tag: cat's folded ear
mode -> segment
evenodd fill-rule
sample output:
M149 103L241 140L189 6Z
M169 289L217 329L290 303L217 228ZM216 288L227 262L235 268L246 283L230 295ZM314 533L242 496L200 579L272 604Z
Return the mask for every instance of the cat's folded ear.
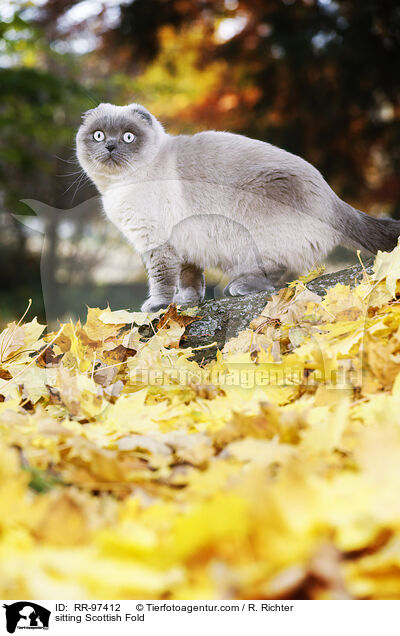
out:
M149 124L151 125L153 121L152 116L148 110L139 104L133 103L129 105L131 109L145 121Z

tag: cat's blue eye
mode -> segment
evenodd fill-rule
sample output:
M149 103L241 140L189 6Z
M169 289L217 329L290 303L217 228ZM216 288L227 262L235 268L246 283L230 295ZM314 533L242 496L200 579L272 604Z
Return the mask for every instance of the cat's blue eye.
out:
M128 144L133 142L135 138L135 135L131 132L128 131L123 134L123 141Z
M105 135L103 131L99 130L98 130L93 133L93 137L95 141L100 142L104 140L105 139Z

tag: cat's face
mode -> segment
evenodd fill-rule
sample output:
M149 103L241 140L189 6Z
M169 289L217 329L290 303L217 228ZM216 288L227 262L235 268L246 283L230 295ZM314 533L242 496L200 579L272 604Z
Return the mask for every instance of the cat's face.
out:
M137 104L131 104L127 106L117 106L110 104L100 104L98 107L85 113L83 121L78 131L76 139L78 160L85 171L95 183L100 180L109 179L114 180L125 176L143 166L149 164L157 153L164 133L161 125L146 109Z

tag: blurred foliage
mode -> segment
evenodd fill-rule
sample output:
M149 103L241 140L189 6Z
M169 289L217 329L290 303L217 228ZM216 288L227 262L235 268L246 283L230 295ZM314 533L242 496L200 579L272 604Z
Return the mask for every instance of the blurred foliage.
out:
M198 47L198 68L210 68L218 60L225 63L218 67L219 77L200 103L187 104L180 115L192 124L232 130L272 142L305 157L318 167L341 195L368 207L372 203L386 204L388 211L400 213L400 77L396 70L400 65L400 5L390 0L242 0L192 1L136 0L121 8L121 21L105 38L106 45L112 41L137 66L139 60L157 65L166 53L165 28L174 34L175 50L180 51L177 42L186 41L201 23L204 35ZM229 25L233 37L224 36Z
M52 50L40 31L22 18L23 8L7 23L2 23L0 29L3 56L9 64L0 69L0 124L2 131L2 151L0 157L0 186L4 194L5 203L9 205L14 213L27 213L26 207L19 202L21 198L34 197L50 200L56 205L61 203L66 183L56 177L63 159L56 156L70 154L73 127L83 107L87 102L87 97L78 80L76 61L69 57L58 55Z
M2 248L0 252L0 319L3 321L23 312L29 297L33 299L35 311L44 318L40 271L40 253L29 250L26 229L12 215L33 214L21 199L46 201L55 208L69 208L73 202L74 194L83 180L75 160L70 158L73 153L74 132L82 111L93 105L90 92L81 80L77 56L57 53L43 31L26 17L32 3L22 2L16 5L15 12L0 24L0 87L0 127L3 133L0 156L0 224ZM50 271L55 283L57 266L58 228L60 221L55 210L53 215L46 218L44 229L49 239ZM92 188L86 186L78 195L76 202L94 192Z

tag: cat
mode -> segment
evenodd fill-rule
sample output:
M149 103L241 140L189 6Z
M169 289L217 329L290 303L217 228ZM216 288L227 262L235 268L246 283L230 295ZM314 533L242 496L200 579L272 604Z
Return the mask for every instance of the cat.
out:
M400 221L373 218L345 203L333 191L316 168L301 158L268 143L226 132L208 131L190 135L170 135L150 112L139 104L120 106L104 103L85 113L76 138L77 156L81 166L100 192L105 213L141 255L149 280L149 296L142 306L142 311L157 311L173 302L195 304L201 302L205 292L204 267L219 267L231 279L223 294L235 296L268 290L282 279L286 271L304 272L326 256L338 244L374 251L394 249L400 232Z

